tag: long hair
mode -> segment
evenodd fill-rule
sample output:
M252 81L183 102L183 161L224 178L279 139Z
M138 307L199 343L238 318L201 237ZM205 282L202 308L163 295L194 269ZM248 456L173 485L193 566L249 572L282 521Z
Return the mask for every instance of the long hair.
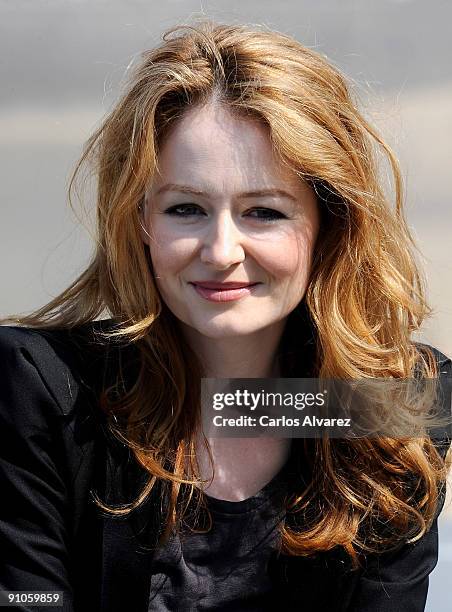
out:
M12 320L24 325L41 328L73 328L107 314L116 324L103 336L106 342L118 341L137 346L141 365L135 381L121 392L121 379L113 389L105 389L100 402L110 416L110 430L129 447L149 478L133 502L111 507L97 497L98 506L115 515L126 515L146 500L158 480L168 488L168 504L162 540L183 520L190 499L200 491L194 441L199 418L201 366L177 330L177 321L160 298L152 272L152 262L140 236L138 207L150 182L158 169L158 153L167 132L187 109L214 100L239 116L257 118L267 126L275 153L316 190L321 213L321 227L314 254L309 285L301 306L308 316L291 318L292 345L301 344L308 325L314 340L312 376L343 379L412 377L416 367L424 379L438 377L434 356L410 339L431 311L425 299L425 282L416 262L415 247L404 217L401 176L395 155L360 113L342 74L323 57L283 34L261 29L203 21L194 25L178 26L166 32L159 47L144 52L121 99L90 138L71 180L69 193L73 195L84 167L92 168L97 180L97 229L95 253L89 266L64 292L33 314ZM306 555L340 546L345 549L356 566L360 552L371 552L404 539L418 540L431 525L435 515L438 492L447 478L446 465L427 435L401 439L380 438L348 440L317 439L304 441L306 456L313 466L312 483L291 495L286 509L304 516L300 529L281 526L283 550L292 555ZM379 158L385 158L393 175L393 199L388 201L378 175ZM392 528L385 538L376 530L374 518Z

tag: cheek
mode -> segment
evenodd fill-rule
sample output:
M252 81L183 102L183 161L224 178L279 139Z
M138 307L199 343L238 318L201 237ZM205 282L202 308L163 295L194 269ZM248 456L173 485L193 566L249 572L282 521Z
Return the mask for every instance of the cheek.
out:
M304 278L308 276L310 270L314 243L309 232L305 231L292 232L281 240L268 241L266 248L262 251L261 264L271 275L277 279L290 281L291 279Z
M149 248L154 271L160 278L169 277L174 274L183 270L190 262L193 258L193 255L196 251L196 241L184 239L175 240L172 236L166 236L166 238L150 244Z
M150 219L150 224L152 228L151 234L154 239L148 243L154 271L161 278L168 277L186 267L193 258L196 252L198 245L198 241L194 238L187 238L187 232L183 232L174 229L166 217L159 214L151 214Z

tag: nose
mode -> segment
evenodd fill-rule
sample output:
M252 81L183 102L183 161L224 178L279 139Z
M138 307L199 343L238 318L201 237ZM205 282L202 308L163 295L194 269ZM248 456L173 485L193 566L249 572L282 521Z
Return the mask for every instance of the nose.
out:
M243 262L245 258L245 251L242 243L244 238L234 222L229 210L224 210L219 212L217 216L212 218L204 237L200 255L201 262L219 269L226 269L235 264Z

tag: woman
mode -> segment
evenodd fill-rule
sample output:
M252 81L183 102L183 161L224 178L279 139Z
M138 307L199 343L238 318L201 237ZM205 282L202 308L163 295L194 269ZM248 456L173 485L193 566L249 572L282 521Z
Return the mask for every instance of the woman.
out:
M0 390L2 489L5 493L0 525L4 557L0 580L2 590L62 592L64 610L424 610L429 575L437 560L437 518L444 502L445 458L450 442L445 429L437 436L356 439L205 438L199 397L201 378L258 378L277 377L443 379L450 377L451 361L435 349L412 342L411 336L429 312L403 214L400 173L393 153L359 114L342 76L320 56L282 34L207 22L168 31L160 47L144 53L125 94L90 140L75 174L92 161L97 178L97 247L92 263L66 291L34 314L6 321L21 324L0 329L3 378ZM375 153L385 153L394 176L395 207L386 201L376 173Z

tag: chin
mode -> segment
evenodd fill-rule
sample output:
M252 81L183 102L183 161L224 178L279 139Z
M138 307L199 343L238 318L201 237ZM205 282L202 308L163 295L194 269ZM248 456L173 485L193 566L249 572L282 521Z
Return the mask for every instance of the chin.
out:
M212 339L222 339L243 336L245 336L257 331L261 328L261 326L257 327L254 325L237 325L237 321L230 324L226 323L220 324L214 324L212 321L210 324L198 325L192 325L199 333Z

